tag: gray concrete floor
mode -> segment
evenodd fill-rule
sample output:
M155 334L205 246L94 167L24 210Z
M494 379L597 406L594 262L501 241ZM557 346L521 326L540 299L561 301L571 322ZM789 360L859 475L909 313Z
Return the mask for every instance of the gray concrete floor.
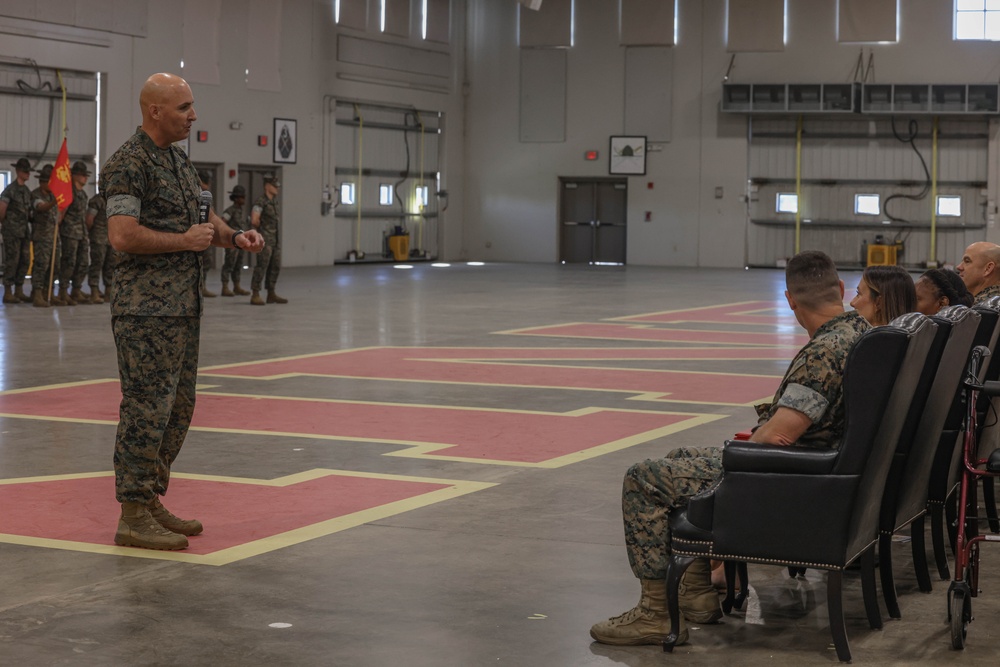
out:
M0 537L0 665L519 665L599 665L836 664L826 616L824 574L810 570L806 580L792 580L778 568L752 567L753 609L717 625L692 628L690 644L667 656L657 647L615 648L591 643L589 625L632 607L639 595L623 549L619 496L621 476L630 463L680 446L716 444L754 421L749 407L637 404L622 393L322 378L302 386L311 397L561 412L588 406L697 412L724 417L708 424L555 469L531 468L384 455L401 447L387 443L192 431L174 469L178 472L269 479L317 468L489 482L496 486L221 566L213 566L13 544ZM202 334L202 367L368 346L641 347L649 343L501 335L499 331L758 299L783 302L781 272L511 265L433 267L421 264L409 272L378 265L284 270L279 284L290 305L252 308L247 299L208 299ZM984 548L982 589L964 653L950 649L944 582L936 581L933 594L917 593L908 547L894 553L903 618L876 632L867 629L857 576L847 576L844 606L856 664L997 664L1000 580L995 573L1000 553ZM26 305L0 309L0 391L117 377L107 306L38 310ZM113 425L46 421L0 416L0 479L110 471ZM652 367L782 375L786 361L666 362ZM844 275L851 294L858 275ZM8 503L0 512L19 512Z

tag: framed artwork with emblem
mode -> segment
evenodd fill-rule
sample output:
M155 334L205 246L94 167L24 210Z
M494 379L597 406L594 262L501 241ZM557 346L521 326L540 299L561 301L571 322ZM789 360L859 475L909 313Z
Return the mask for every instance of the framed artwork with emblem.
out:
M610 155L609 174L645 175L646 171L646 136L610 136Z
M273 151L273 162L278 163L289 163L294 164L297 160L297 121L293 119L274 118L274 125L272 141Z

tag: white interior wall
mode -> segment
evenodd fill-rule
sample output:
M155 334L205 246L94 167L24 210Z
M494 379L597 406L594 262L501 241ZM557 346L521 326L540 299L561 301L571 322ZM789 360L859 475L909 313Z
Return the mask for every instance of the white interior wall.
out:
M606 176L607 136L622 132L624 49L618 45L617 1L576 0L576 39L568 60L567 140L562 144L518 143L516 3L469 0L469 75L470 80L466 236L470 253L482 253L487 259L549 262L557 260L556 209L558 176ZM647 175L630 177L628 263L681 266L741 266L745 264L747 149L746 118L718 113L722 81L730 59L725 42L725 0L678 0L679 32L674 61L671 141L647 157ZM877 82L960 83L996 81L1000 72L1000 56L995 43L956 43L951 39L952 3L939 0L909 0L901 4L900 43L864 45L866 55L873 52ZM789 40L783 52L737 54L731 82L851 82L861 45L836 43L836 0L795 0L789 3ZM997 200L996 163L989 164L989 198ZM603 153L600 162L584 162L583 152L594 147ZM992 224L986 232L990 241L1000 240ZM723 187L723 198L716 199L716 187ZM651 222L643 222L645 211L651 211Z
M287 265L327 265L340 255L328 219L321 216L323 96L442 110L445 115L442 166L449 196L443 222L442 257L550 262L558 258L557 212L558 176L607 176L608 137L624 131L624 48L618 45L617 1L576 0L575 45L568 51L566 142L519 143L518 7L514 0L452 0L452 44L423 46L414 36L403 40L363 31L340 30L333 25L331 0L282 0L281 92L247 91L243 73L247 58L246 17L250 0L223 0L220 61L221 85L194 84L199 128L209 132L208 144L191 143L193 160L224 163L226 172L240 164L270 165L271 147L257 148L256 135L271 135L272 117L296 118L299 122L299 163L283 166L284 259ZM682 266L742 266L746 260L746 119L718 113L722 79L730 59L724 42L725 0L678 0L679 35L674 58L671 140L648 156L646 176L630 177L629 263ZM99 33L109 47L6 34L0 42L0 57L36 59L40 65L103 72L107 77L102 155L107 157L138 125L137 93L147 75L160 70L177 71L182 49L182 13L171 3L148 0L148 38ZM900 44L864 45L875 57L875 78L881 82L986 82L1000 79L1000 56L994 43L958 43L951 41L952 3L939 0L909 0L901 4ZM850 82L861 45L836 43L836 0L795 0L789 3L789 41L783 52L737 54L731 82ZM341 31L373 40L439 50L448 56L448 78L393 72L392 62L379 67L336 61L336 37ZM1000 133L995 122L991 127L988 197L998 200L996 158L1000 153ZM601 150L599 162L584 162L585 150ZM0 15L11 15L3 8L22 4L17 0L0 0ZM986 238L1000 240L992 221ZM229 130L230 121L243 122L243 130Z
M442 255L455 257L462 253L461 213L462 113L461 88L461 30L452 30L460 38L450 47L436 44L434 48L454 51L448 87L435 93L396 84L388 85L369 75L367 83L342 80L336 75L347 67L337 63L329 45L335 45L338 30L333 20L332 0L282 0L280 92L248 90L244 79L248 60L247 17L251 0L223 0L219 36L222 51L219 55L220 85L192 84L198 120L194 129L209 131L207 143L197 143L192 132L191 157L194 161L222 164L226 192L238 182L227 174L242 164L272 166L272 127L275 116L298 120L297 163L279 165L282 171L283 261L286 266L330 265L348 249L335 248L332 217L322 217L320 207L323 187L322 146L324 95L443 110L448 116L446 122L459 140L447 142L443 162L457 174L446 186L451 194ZM183 75L180 65L183 49L183 13L181 3L148 0L148 34L143 38L94 31L109 47L9 34L0 36L0 58L36 60L40 66L102 72L105 78L104 126L101 141L104 160L141 124L137 93L148 75L165 70ZM21 0L0 0L0 16L22 16ZM418 21L413 21L414 31L408 40L371 35L372 39L420 46ZM462 1L453 0L452 24L462 26ZM257 146L257 135L268 136L268 147ZM240 130L228 129L232 121L243 123Z

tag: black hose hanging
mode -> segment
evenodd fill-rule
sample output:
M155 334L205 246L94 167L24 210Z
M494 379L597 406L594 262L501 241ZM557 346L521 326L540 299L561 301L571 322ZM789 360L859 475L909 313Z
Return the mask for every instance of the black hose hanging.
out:
M882 210L886 218L894 222L910 222L904 218L896 217L889 213L888 206L891 201L902 198L917 201L924 200L931 189L931 174L926 162L921 153L914 143L918 135L918 122L914 119L910 120L908 126L908 136L904 137L898 133L895 123L895 117L891 117L891 123L892 131L897 140L903 143L909 143L919 159L925 173L925 183L920 192L916 194L899 193L888 196L883 203Z

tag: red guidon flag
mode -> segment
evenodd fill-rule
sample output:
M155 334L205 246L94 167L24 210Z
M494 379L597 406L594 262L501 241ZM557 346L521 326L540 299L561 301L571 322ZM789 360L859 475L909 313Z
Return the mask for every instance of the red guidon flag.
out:
M63 211L73 202L73 187L66 139L64 139L56 161L50 180L49 186L56 198L59 211Z

